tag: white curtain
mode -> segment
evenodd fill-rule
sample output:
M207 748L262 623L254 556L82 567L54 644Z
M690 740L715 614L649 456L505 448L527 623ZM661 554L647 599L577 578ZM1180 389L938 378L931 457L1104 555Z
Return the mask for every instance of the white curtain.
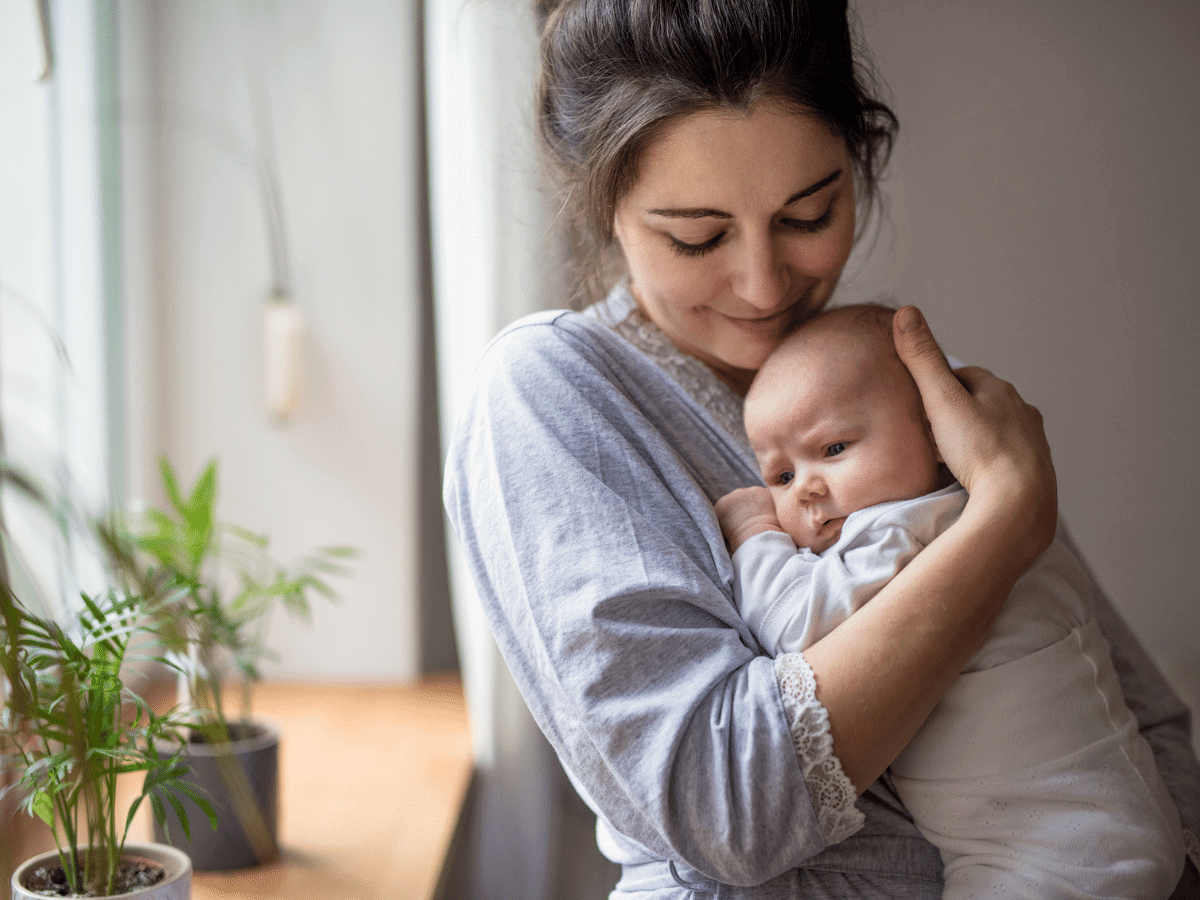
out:
M489 340L505 325L527 312L564 305L556 271L551 215L539 180L533 136L533 87L536 69L536 28L530 0L428 0L425 5L432 245L441 419L445 446L471 384L476 363ZM561 769L523 702L491 637L453 535L448 537L454 617L479 779L477 818L471 848L473 899L547 897L553 883Z
M114 323L106 317L105 293L113 288L111 258L106 255L112 212L101 178L110 166L98 104L112 76L98 52L110 35L108 11L94 2L53 2L42 19L35 3L0 0L0 413L4 430L4 456L58 497L70 496L83 511L96 512L107 500L110 489L109 374L114 364ZM81 532L61 533L59 525L13 492L4 491L4 516L17 562L12 572L27 602L71 605L81 590L96 591L102 583L98 560Z

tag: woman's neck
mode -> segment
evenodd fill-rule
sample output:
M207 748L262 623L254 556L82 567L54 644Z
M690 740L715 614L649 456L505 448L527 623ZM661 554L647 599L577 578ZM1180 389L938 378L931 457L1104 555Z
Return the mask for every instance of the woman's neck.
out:
M632 313L644 321L651 324L679 353L697 360L707 368L737 396L744 399L757 371L723 366L714 361L702 358L682 347L654 322L638 301L635 294L630 291L633 300Z

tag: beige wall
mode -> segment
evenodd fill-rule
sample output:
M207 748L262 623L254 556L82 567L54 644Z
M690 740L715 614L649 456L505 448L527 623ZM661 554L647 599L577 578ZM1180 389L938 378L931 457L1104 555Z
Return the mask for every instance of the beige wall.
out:
M1058 471L1060 507L1101 581L1138 633L1179 680L1195 683L1200 667L1200 591L1193 568L1200 532L1200 294L1196 270L1200 246L1200 5L1188 0L1097 2L1091 0L859 0L863 29L903 125L888 190L891 218L867 267L846 285L864 294L890 287L898 300L921 304L948 352L1002 374L1043 411Z

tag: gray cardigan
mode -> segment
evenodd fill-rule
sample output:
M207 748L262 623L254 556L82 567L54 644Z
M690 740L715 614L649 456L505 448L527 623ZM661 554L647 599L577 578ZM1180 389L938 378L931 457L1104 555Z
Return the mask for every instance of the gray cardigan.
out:
M884 776L857 802L867 821L857 835L825 849L796 756L772 664L736 612L732 592L732 568L711 503L735 487L760 483L755 462L740 430L615 329L591 316L561 311L528 316L498 335L480 362L474 394L454 433L446 464L445 502L497 643L529 707L586 803L597 813L600 849L626 869L615 896L686 897L685 885L725 897L770 898L817 896L940 897L941 860L904 812ZM1186 827L1200 833L1200 768L1190 748L1188 713L1106 600L1100 597L1100 618L1131 706L1153 748ZM712 396L723 388L713 377Z

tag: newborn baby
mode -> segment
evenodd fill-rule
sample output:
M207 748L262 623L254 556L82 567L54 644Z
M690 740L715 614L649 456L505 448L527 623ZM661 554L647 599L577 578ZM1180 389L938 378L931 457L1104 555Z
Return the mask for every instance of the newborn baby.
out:
M985 643L890 769L896 790L924 835L940 849L945 866L944 897L1081 898L1168 898L1185 864L1179 817L1121 693L1107 645L1093 617L1091 579L1075 556L1058 539L1018 582ZM863 605L924 547L956 522L967 496L943 465L916 386L893 347L890 308L865 305L828 310L787 338L760 369L745 400L744 424L767 487L742 488L718 500L716 512L733 557L735 599L747 624L770 655L803 651Z

